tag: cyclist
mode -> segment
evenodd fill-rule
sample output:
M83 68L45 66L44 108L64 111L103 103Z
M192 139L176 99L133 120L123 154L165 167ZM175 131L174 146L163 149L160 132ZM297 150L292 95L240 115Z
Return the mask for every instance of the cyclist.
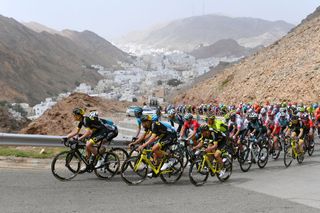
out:
M158 159L163 157L161 150L166 151L170 145L173 145L177 140L177 134L173 128L169 128L168 125L164 125L162 122L154 121L152 120L152 116L148 115L145 115L141 116L142 125L144 128L146 133L152 134L151 135L151 137L147 139L147 141L138 147L138 151L142 150L149 145L153 144L154 142L159 141L152 146L153 158L155 164L159 164ZM168 162L164 164L161 168L162 171L168 168L172 162Z
M314 106L315 107L317 107L315 110L314 114L315 120L317 126L317 130L319 138L320 138L320 106L318 107L316 103Z
M91 115L87 116L84 116L85 112L83 109L79 108L74 108L73 110L73 114L74 120L79 122L77 128L69 134L63 139L66 140L75 136L79 134L80 131L83 126L86 128L84 134L77 139L80 140L86 139L86 156L87 160L90 158L91 154L96 155L97 155L97 149L93 146L96 144L100 142L104 139L108 140L106 141L110 141L119 134L118 133L117 126L109 124L105 119L104 121L98 118L97 114L94 112L89 114Z
M226 144L226 136L220 132L210 128L208 124L202 124L199 129L200 129L201 135L199 142L197 146L193 147L193 151L194 151L202 147L206 147L205 152L208 153L213 153L215 158L216 159L220 169L221 168L223 167L223 162L221 156L222 151L221 150L225 148ZM224 175L225 171L221 170L220 174L218 175L221 177Z
M314 125L312 120L310 119L309 114L304 114L302 120L303 125L304 129L304 137L308 137L309 141L309 143L315 141L314 140ZM307 144L309 145L311 144Z
M253 136L254 135L258 140L258 142L263 135L267 132L266 127L262 125L262 123L258 120L258 116L257 114L253 112L254 113L249 114L248 119L249 122L247 127L247 131L245 135L249 134L248 133Z
M198 144L197 143L197 139L199 138L199 134L198 129L200 126L200 125L194 118L193 120L193 115L190 113L188 113L184 116L185 122L180 132L180 138L183 138L186 134L187 130L191 130L193 131L191 135L187 136L187 139L185 139L189 142L191 140L192 140L194 145Z
M175 111L175 109L171 109L168 111L168 115L169 121L174 128L174 123L175 123L179 125L177 129L177 133L180 133L181 129L184 124L185 121L184 120L183 116L182 116Z
M286 136L289 136L290 132L292 138L296 138L298 142L298 146L299 148L297 151L303 154L304 153L303 148L304 140L303 142L303 137L304 131L303 124L297 115L293 115L289 124L286 134Z
M129 143L129 148L137 144L141 143L146 136L146 134L145 133L140 135L142 123L141 120L142 115L143 117L143 108L139 107L138 107L134 109L134 113L136 118L136 122L138 127L137 132L135 136L134 138L133 136L133 142L131 143ZM158 117L155 113L153 116L152 114L152 120L154 121L158 121Z
M227 126L222 120L218 119L216 119L215 115L214 115L210 113L208 114L207 115L205 119L209 127L217 131L221 132L225 134L227 134L228 127Z

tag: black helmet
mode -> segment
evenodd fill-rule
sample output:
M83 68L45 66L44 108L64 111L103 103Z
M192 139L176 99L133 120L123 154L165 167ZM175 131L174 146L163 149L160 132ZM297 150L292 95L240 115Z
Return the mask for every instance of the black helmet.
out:
M209 126L206 124L201 124L201 126L199 128L200 131L208 131L209 130Z
M79 108L74 108L73 111L74 116L75 115L79 115L83 116L85 113L85 111L83 109Z

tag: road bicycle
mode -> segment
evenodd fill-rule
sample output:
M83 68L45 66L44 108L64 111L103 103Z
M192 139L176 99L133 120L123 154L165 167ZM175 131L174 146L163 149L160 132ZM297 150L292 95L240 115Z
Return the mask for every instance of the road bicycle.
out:
M207 180L210 173L211 176L215 176L222 182L226 181L231 176L232 172L232 158L227 151L223 150L221 155L223 164L221 168L214 157L214 153L207 153L203 151L201 151L200 157L195 160L195 161L191 163L189 170L189 178L192 184L196 186L198 186L203 185Z
M266 165L268 161L268 143L266 139L263 135L259 141L258 140L255 136L251 136L247 138L247 143L243 143L242 148L240 151L239 158L240 167L243 172L248 172L252 165L252 163L257 163L259 167L260 168L264 168Z
M289 137L286 139L287 141L285 148L284 159L284 165L287 167L285 168L289 167L294 159L298 159L297 160L300 165L303 161L304 159L304 152L301 153L297 151L297 145L298 141L294 138L293 137Z
M183 172L183 166L181 160L177 157L171 152L160 151L163 155L158 165L155 165L151 157L152 150L143 149L139 155L131 157L124 162L121 168L121 176L124 181L128 184L138 184L142 182L146 179L147 175L150 177L156 177L160 176L160 177L164 183L174 183L179 180ZM169 164L168 168L161 170L162 166L166 163ZM149 175L152 174L152 176Z
M71 180L79 174L87 172L89 173L94 172L96 176L102 179L109 179L113 177L118 171L120 166L119 158L115 153L101 149L101 143L95 146L99 153L95 156L91 156L88 161L84 152L86 144L81 141L74 140L68 140L64 141L64 145L70 148L70 150L64 151L55 156L51 164L51 171L55 178L62 181ZM84 167L81 166L84 165Z

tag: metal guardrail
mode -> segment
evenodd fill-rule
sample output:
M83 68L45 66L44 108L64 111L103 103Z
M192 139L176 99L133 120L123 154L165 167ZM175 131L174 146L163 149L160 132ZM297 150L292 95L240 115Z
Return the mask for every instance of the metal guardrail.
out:
M51 147L61 147L65 146L61 143L61 140L62 136L56 136L38 135L18 134L0 133L0 146L30 146ZM125 137L119 137L112 141L111 144L112 147L125 147L129 143L130 139L131 138Z

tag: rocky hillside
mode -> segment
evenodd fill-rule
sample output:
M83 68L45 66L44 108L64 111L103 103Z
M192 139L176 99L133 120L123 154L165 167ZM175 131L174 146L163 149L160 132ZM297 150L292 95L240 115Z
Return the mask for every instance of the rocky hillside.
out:
M232 39L241 41L240 45L253 47L261 45L267 45L280 38L288 32L294 26L283 21L272 22L259 19L249 18L233 18L216 15L206 15L202 16L193 17L177 20L172 22L163 27L150 31L146 31L146 33L140 33L139 36L132 37L132 36L125 37L120 40L121 43L131 43L148 46L159 48L177 49L187 51L192 51L197 46L201 44L206 45L210 45L222 39ZM251 43L250 38L256 38L255 42Z
M26 119L16 120L11 114L6 107L0 107L0 132L11 133L13 133L19 131L29 123L30 121Z
M201 46L190 52L190 56L191 55L197 58L206 58L215 57L219 58L228 57L240 57L247 56L253 53L258 50L258 46L257 48L247 48L240 45L235 40L231 39L222 39L211 45L207 46Z
M57 34L49 33L45 31L38 33L11 18L0 16L0 86L2 89L0 96L0 100L27 102L33 104L38 102L46 97L55 95L64 91L72 89L80 82L86 82L90 84L94 84L102 77L94 70L85 68L86 65L99 64L105 67L110 67L117 66L117 61L128 61L128 55L117 48L107 41L95 34L88 31L80 32L68 31L68 37Z
M239 63L194 86L189 90L185 91L174 99L175 103L185 102L192 103L209 102L216 97L226 103L238 103L242 101L261 101L265 100L276 101L286 100L288 101L319 102L320 98L320 89L319 85L320 79L320 13L318 8L316 12L310 16L283 38L270 46L261 50L252 56L245 59Z
M126 102L120 102L111 100L107 100L96 97L91 97L85 94L79 93L75 93L59 102L50 109L46 111L43 115L36 120L31 123L19 133L26 134L33 134L56 135L65 135L71 131L75 127L75 123L73 119L72 112L73 108L80 107L86 109L87 114L88 113L93 110L98 111L99 116L103 117L118 116L117 113L123 113L130 104Z

